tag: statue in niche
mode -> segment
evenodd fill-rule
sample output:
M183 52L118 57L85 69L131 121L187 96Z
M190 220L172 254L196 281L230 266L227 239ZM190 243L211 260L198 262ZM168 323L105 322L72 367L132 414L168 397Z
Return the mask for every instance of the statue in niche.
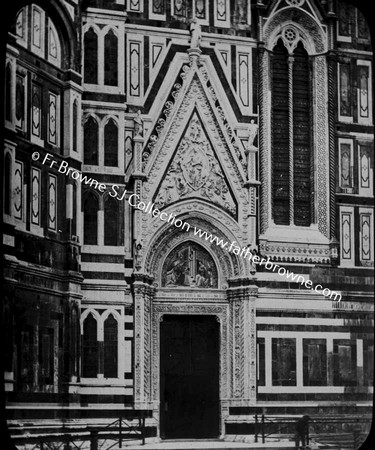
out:
M249 127L248 147L250 150L250 148L254 147L254 142L258 132L258 124L255 123L254 119L251 119L251 121Z
M141 111L139 110L138 109L136 117L134 119L134 136L137 137L143 137L143 120L141 116Z
M242 24L247 24L248 14L248 0L239 0L235 2L235 18L237 23Z
M194 17L191 22L190 27L191 39L190 48L199 49L201 44L201 27L196 17Z

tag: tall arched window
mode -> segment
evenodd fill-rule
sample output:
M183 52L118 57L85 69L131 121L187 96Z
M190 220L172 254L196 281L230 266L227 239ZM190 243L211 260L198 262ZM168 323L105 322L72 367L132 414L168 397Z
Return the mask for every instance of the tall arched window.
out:
M272 62L272 118L273 122L272 129L272 139L273 143L272 154L273 208L273 216L275 224L282 225L289 225L289 182L288 169L289 165L288 118L288 54L286 49L281 40L278 43L273 49Z
M99 131L98 123L96 121L93 117L89 117L89 119L85 122L84 127L84 164L91 165L98 165L98 145L99 139L98 135Z
M118 128L114 120L110 119L105 126L104 131L104 162L105 166L118 167Z
M118 82L118 41L117 37L112 30L109 30L105 37L104 42L104 84L111 86L117 86Z
M308 54L300 41L293 51L293 54L289 54L281 38L275 47L271 58L272 81L272 169L273 219L276 225L285 225L308 226L312 223L313 218L312 209L312 182L313 176L312 157L310 84L311 85ZM292 31L287 36L293 36Z
M83 377L97 377L99 367L98 362L98 353L97 330L97 322L91 313L85 318L83 326L82 349L82 373Z
M11 188L12 190L11 181L11 171L12 169L11 158L9 154L6 154L4 164L4 213L10 215L11 213Z
M312 160L311 117L310 110L311 106L310 79L310 72L308 54L300 41L294 52L293 73L293 143L294 153L293 157L294 175L294 224L298 226L309 226L312 221L312 175L313 171Z
M116 378L118 375L118 325L116 320L111 313L104 323L104 377L109 378Z
M119 217L119 201L112 197L108 196L105 200L104 205L104 245L111 246L121 245L120 240L119 232L121 221Z
M97 245L98 237L98 212L99 206L97 197L93 193L89 193L87 197L84 202L84 245Z
M85 34L84 39L84 83L98 84L98 39L97 35L91 27Z

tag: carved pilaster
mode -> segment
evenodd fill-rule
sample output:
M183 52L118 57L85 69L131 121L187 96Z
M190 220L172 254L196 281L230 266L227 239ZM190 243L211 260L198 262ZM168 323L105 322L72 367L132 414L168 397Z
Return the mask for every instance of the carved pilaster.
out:
M330 237L332 241L336 239L336 208L335 204L336 198L335 199L336 187L336 167L335 144L335 124L337 107L336 103L337 91L336 73L337 67L336 54L334 51L330 51L327 57L328 73L328 124L329 156L329 175L330 197Z
M233 400L238 400L239 404L255 405L256 401L256 334L255 311L255 300L257 296L257 287L252 284L247 286L240 286L228 289L228 295L231 307L231 333L233 350L232 353L232 375L231 392Z
M134 396L135 404L141 408L151 401L151 318L152 299L154 295L154 288L150 286L151 278L146 275L137 273L134 278L135 280L133 285L134 293L134 319L135 325L134 348L135 370L134 383Z

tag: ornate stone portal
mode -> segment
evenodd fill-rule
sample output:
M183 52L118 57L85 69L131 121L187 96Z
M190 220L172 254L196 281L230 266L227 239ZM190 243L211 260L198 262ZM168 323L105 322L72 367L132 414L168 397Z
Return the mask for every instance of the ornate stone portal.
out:
M168 101L153 129L142 138L135 138L135 192L146 202L150 201L167 215L172 215L189 224L191 228L182 231L169 223L154 219L140 211L135 211L134 218L135 241L139 243L138 264L134 276L134 319L135 333L134 356L134 396L136 408L151 408L158 425L161 400L160 383L161 358L160 339L160 325L166 315L215 316L220 325L220 346L219 391L221 434L225 433L224 425L230 406L254 406L256 399L256 355L255 300L258 288L253 284L248 261L214 243L196 235L194 231L198 229L212 233L224 242L235 242L244 247L252 242L255 231L254 223L250 219L255 218L253 191L249 194L248 181L256 176L247 174L249 164L243 147L222 111L214 86L220 86L211 79L203 55L199 64L192 58L188 67L186 57L180 55L182 67L182 85L176 83L171 96L175 102Z
M156 288L149 277L140 274L136 276L135 287L135 399L137 408L149 408L153 410L155 419L159 421L160 394L160 324L165 315L210 315L216 317L220 325L220 406L221 433L224 434L224 422L229 413L229 406L254 406L256 401L256 340L255 317L255 299L257 295L257 288L247 279L238 278L229 280L230 287L226 290L220 289L180 286ZM161 274L168 268L160 268ZM166 256L166 265L171 260ZM172 254L176 255L176 251L172 250ZM195 244L196 251L199 245Z

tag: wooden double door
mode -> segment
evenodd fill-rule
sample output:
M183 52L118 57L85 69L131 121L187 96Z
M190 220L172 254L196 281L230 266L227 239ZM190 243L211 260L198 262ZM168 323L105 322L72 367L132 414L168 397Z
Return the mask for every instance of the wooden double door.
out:
M217 438L220 433L220 413L219 390L220 356L220 330L219 323L214 316L176 315L165 315L160 325L160 351L161 359L160 363L161 401L160 413L161 437L165 439L204 438Z

